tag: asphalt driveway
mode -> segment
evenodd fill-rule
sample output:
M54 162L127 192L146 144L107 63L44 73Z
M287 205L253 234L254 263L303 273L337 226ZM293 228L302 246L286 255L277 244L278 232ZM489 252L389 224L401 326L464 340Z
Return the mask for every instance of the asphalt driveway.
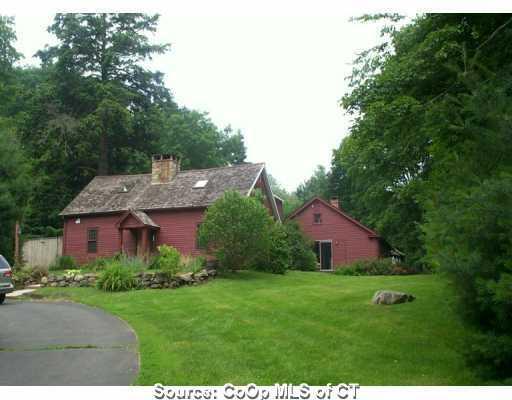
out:
M131 328L121 320L100 310L83 305L67 302L32 302L7 300L0 308L0 385L130 385L138 373L137 339Z

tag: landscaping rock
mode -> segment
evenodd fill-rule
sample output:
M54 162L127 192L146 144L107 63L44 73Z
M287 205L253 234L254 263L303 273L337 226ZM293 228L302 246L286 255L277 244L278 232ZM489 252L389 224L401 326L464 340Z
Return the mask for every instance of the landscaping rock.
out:
M76 282L78 282L84 279L84 276L79 274L78 274L74 276L73 280Z
M189 284L194 282L193 274L191 273L182 273L184 274L180 274L176 275L176 278L181 281Z
M412 295L401 292L385 290L381 290L376 292L373 297L372 302L373 304L377 304L390 305L403 303L412 301L416 298Z
M213 277L217 275L217 270L213 269L207 269L206 271L209 277Z
M46 285L49 281L50 280L46 277L42 277L41 279L41 283L42 285Z
M206 270L202 270L194 274L194 278L201 280L203 280L208 279L209 275L207 271Z

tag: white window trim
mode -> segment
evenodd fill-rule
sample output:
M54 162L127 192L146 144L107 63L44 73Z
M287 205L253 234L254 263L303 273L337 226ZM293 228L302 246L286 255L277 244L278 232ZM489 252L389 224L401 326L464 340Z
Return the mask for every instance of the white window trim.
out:
M320 243L319 250L319 259L320 257L319 270L321 272L330 272L334 271L333 256L333 247L332 243L333 243L332 239L328 239L324 240L315 240L315 243ZM331 245L331 268L329 269L322 269L322 260L321 243L330 243Z

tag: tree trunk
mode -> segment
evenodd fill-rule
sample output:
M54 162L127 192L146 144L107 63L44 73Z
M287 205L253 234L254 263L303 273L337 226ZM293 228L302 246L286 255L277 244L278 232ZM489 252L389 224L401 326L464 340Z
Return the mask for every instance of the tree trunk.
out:
M105 133L104 131L100 137L99 151L100 151L99 157L98 168L98 175L108 175L109 171L108 150L108 144L106 132Z
M15 224L14 235L14 264L16 268L20 268L21 263L20 252L20 243L19 239L20 233L20 224L18 220L17 220Z

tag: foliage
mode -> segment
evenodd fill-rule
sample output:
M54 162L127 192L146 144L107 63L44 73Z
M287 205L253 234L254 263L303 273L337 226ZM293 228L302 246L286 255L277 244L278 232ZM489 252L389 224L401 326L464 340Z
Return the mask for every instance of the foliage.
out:
M206 258L202 256L195 257L193 256L182 256L181 258L179 270L182 272L187 272L196 273L200 271L206 267Z
M14 133L10 128L9 123L2 119L0 114L0 219L2 222L0 225L0 254L2 254L12 263L13 259L14 237L14 228L16 220L22 220L24 212L26 211L31 187L29 183L30 175L30 171L28 162Z
M71 270L76 269L77 265L76 261L75 260L72 256L64 255L56 258L56 260L49 266L49 270L51 271L64 270Z
M215 256L222 267L232 270L248 268L255 265L260 258L262 254L267 254L271 244L270 232L274 223L267 210L258 199L251 197L246 197L235 191L228 191L207 210L199 231L199 243Z
M308 271L313 271L317 269L317 263L316 256L313 250L313 243L302 231L299 224L295 221L289 221L284 224L283 227L286 233L286 239L290 252L290 269Z
M312 176L307 180L303 183L298 186L295 192L296 195L301 202L304 203L312 198L316 196L326 199L330 197L329 179L329 175L326 171L325 167L321 165L318 165L315 170Z
M149 385L159 382L165 385L217 385L221 382L253 382L262 386L276 381L307 382L311 385L321 385L340 380L340 376L356 376L360 385L479 385L483 384L465 364L459 350L470 331L461 322L452 306L452 291L446 281L435 275L352 277L321 273L289 271L284 275L242 271L235 274L227 274L209 284L197 286L194 290L148 290L127 292L117 297L91 288L44 288L37 291L43 296L58 299L66 298L100 308L129 322L137 334L141 361L136 385ZM417 301L386 309L369 305L372 294L383 287L415 294ZM368 368L368 359L376 365L385 365L385 368ZM172 356L160 349L173 348ZM226 361L226 354L233 356Z
M130 290L137 287L138 282L132 269L127 267L120 261L112 261L110 265L99 274L96 285L98 289L114 292Z
M229 126L222 130L217 127L210 119L207 114L181 107L177 112L166 115L164 121L164 129L158 145L162 152L175 154L181 156L181 165L183 169L209 168L224 165L241 163L245 160L246 152L241 132L233 133Z
M478 340L466 347L473 353L469 361L480 360L487 376L512 377L511 364L502 362L512 331L510 320L512 291L510 283L512 180L512 144L510 132L512 65L509 43L512 36L512 20L509 15L497 14L429 14L420 16L401 29L387 29L384 33L385 42L361 55L357 60L350 82L351 92L343 97L342 106L355 117L350 134L333 154L331 187L343 201L344 208L365 223L376 228L383 237L406 254L406 263L417 267L428 262L450 277L457 289L461 313L491 339Z
M419 272L417 269L400 264L393 263L391 259L387 258L379 258L381 259L360 260L340 266L336 268L335 274L339 275L360 276L383 275L404 275L415 274Z
M175 248L171 246L165 245L161 245L157 247L158 253L153 259L150 265L150 269L154 269L159 270L165 273L169 276L174 276L178 272L180 268L181 256L180 252Z
M0 78L5 78L11 71L15 62L23 56L15 50L14 44L17 38L14 28L14 18L0 15Z
M487 379L505 379L509 378L509 372L512 368L512 337L509 335L497 335L493 333L487 334L476 334L466 341L468 347L464 352L470 366L476 370L482 376ZM509 382L505 381L504 383L509 385Z
M150 155L157 153L176 152L183 156L183 168L213 167L242 162L245 158L245 147L240 132L234 132L229 126L221 130L214 125L205 114L177 106L163 80L163 73L146 69L146 62L155 55L168 50L168 45L152 44L150 39L157 27L158 15L113 14L57 14L49 30L55 39L55 44L37 52L42 62L41 67L17 67L13 64L21 57L14 49L15 35L12 18L2 17L0 23L0 64L0 158L12 153L12 160L1 160L0 168L8 170L7 179L0 182L6 203L1 209L7 215L1 215L2 225L0 250L12 260L12 226L19 213L23 235L43 235L47 232L61 228L60 211L98 174L124 174L147 173L150 168ZM17 210L11 207L13 196L18 205ZM16 191L14 180L23 182ZM11 168L15 161L18 169Z
M14 285L16 289L22 289L25 284L25 282L31 278L32 274L31 270L26 268L18 268L12 271L12 280Z
M277 196L283 200L283 219L287 216L302 204L301 200L297 196L295 192L290 192L285 189L271 174L267 174L270 186L273 194Z
M266 251L262 252L255 262L253 266L255 270L277 274L284 274L291 264L291 249L287 237L287 233L282 224L278 223L273 223L270 228L267 234L270 241L269 245Z

